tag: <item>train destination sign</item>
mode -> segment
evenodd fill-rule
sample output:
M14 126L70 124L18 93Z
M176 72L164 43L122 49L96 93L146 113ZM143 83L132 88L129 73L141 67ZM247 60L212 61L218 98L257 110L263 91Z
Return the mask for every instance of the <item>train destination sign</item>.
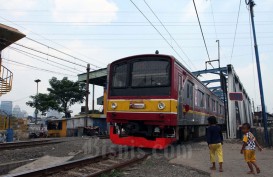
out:
M232 92L230 93L229 94L229 99L232 101L243 101L243 93L241 92Z

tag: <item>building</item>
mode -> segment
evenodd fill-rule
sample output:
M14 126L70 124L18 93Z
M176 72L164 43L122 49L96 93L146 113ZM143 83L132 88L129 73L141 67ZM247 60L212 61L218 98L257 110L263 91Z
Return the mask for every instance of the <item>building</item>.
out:
M254 112L254 117L253 124L256 126L262 126L263 124L262 116L262 112L260 111L258 112ZM273 127L273 115L268 113L267 114L267 120L268 126L269 126Z
M23 115L23 118L27 118L28 116L28 115L27 111L23 110L21 111Z
M12 115L12 111L13 105L12 101L1 101L1 110L3 111L8 115Z
M64 115L59 112L55 110L49 110L47 113L47 117L55 117L59 119L63 117L63 116Z
M12 115L17 118L23 118L24 116L19 106L17 105L15 105L12 112Z

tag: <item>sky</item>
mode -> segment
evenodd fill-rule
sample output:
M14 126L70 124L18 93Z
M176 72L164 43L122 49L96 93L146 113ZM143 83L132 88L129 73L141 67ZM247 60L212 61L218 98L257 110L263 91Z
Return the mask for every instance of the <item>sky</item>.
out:
M13 45L2 52L3 65L13 71L14 75L13 88L11 92L1 97L0 101L9 100L13 102L31 115L35 111L24 103L29 100L29 96L36 94L36 86L35 79L40 79L39 92L46 93L49 86L48 80L53 77L61 78L66 77L72 80L77 81L77 74L84 73L86 64L90 63L92 69L104 68L110 63L118 59L131 55L153 53L157 50L162 54L173 55L192 71L205 69L205 62L208 58L198 23L192 0L145 0L150 6L171 34L175 42L160 24L143 0L132 0L142 12L155 26L169 43L163 39L129 0L27 0L11 0L7 1L1 0L0 12L0 23L13 27L24 33L27 37L17 42L17 43L34 49L72 62L70 63L33 51L17 45ZM223 67L229 64L233 65L250 98L254 101L256 107L261 105L253 44L249 19L249 12L244 0L235 0L224 1L220 0L195 0L209 54L210 59L218 59L218 49L216 40L220 40L221 65ZM273 29L273 0L256 0L255 17L257 35L267 111L273 112L273 95L272 91L273 85L272 79L273 53L272 47ZM80 112L81 103L70 107L74 114ZM13 63L6 60L11 60L39 68L39 70ZM102 96L102 87L95 87L95 97ZM37 55L39 58L27 55L21 51ZM70 56L58 52L54 49L64 52ZM175 40L179 44L180 48L176 45ZM168 43L176 50L174 51L168 44ZM40 69L45 69L50 71L41 71ZM96 109L102 109L99 105Z

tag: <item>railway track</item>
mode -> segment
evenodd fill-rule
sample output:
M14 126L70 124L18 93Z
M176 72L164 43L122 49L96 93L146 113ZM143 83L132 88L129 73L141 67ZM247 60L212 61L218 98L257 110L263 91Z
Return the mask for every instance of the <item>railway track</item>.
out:
M131 165L139 162L147 158L151 153L137 152L132 149L129 150L125 150L113 152L102 155L73 161L70 161L60 165L39 169L34 170L15 174L7 175L7 177L12 177L16 176L21 177L39 177L43 176L60 177L75 177L77 176L94 177L109 173L115 169L120 169Z
M20 149L29 147L38 146L52 144L54 144L62 142L62 141L51 140L49 139L47 140L37 140L29 141L17 142L5 143L1 143L0 146L0 152L1 150L5 150Z

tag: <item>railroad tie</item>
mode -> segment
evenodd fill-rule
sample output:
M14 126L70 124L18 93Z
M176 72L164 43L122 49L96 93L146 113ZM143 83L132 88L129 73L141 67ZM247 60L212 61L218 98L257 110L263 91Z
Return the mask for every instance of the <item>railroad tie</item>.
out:
M101 171L101 169L89 166L87 166L83 168L87 169L85 170L97 171Z

